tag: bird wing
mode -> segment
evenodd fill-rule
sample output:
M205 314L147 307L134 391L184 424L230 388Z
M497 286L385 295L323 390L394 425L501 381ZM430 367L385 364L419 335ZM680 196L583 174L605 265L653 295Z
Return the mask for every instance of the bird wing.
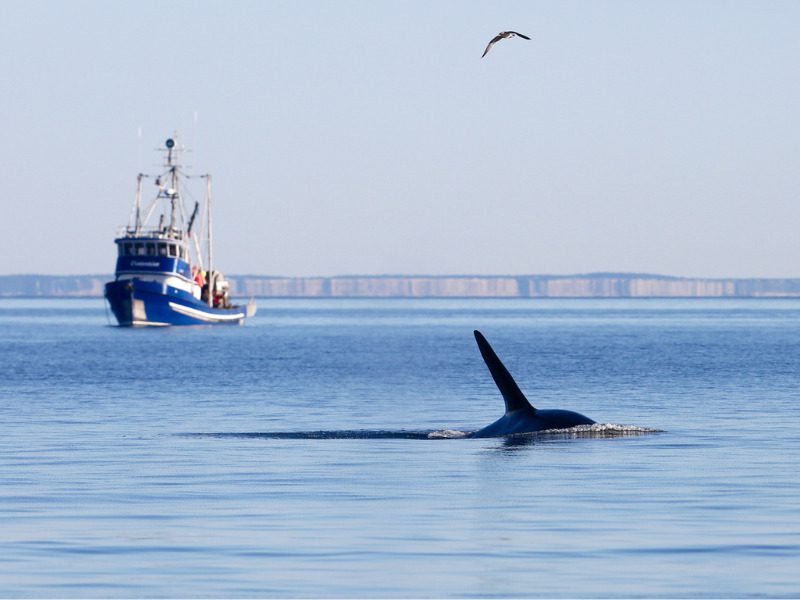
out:
M509 33L511 33L515 34L515 35L527 40L530 40L531 38L527 36L517 32L510 31Z
M488 52L495 43L501 39L502 39L502 35L497 35L489 42L481 58L483 58Z

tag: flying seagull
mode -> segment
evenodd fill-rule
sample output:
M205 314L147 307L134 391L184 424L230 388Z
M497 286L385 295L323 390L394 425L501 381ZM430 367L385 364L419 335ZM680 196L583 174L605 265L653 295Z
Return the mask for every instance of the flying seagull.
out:
M502 39L508 38L512 38L518 36L529 41L532 38L530 38L520 33L512 31L503 31L493 38L488 44L481 58L483 58L488 52L495 43Z

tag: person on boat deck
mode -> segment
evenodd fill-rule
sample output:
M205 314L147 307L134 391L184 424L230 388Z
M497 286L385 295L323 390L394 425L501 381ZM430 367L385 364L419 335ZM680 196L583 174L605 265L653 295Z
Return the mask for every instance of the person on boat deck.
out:
M215 293L213 306L217 308L230 308L229 296L227 291Z
M195 267L194 269L195 271L194 281L200 286L203 287L206 282L206 278L205 271L200 270Z

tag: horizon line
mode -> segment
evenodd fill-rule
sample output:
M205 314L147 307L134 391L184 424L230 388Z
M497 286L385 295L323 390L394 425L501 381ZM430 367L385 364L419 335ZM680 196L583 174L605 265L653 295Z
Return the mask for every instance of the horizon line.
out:
M793 276L713 276L667 275L658 273L615 271L599 271L595 272L561 273L528 273L514 274L504 273L480 274L476 273L454 274L430 274L412 273L356 274L316 275L280 275L245 273L231 273L225 277L245 277L279 279L326 279L349 278L502 278L530 278L534 277L547 278L649 278L683 280L774 280L800 279L800 274ZM114 277L113 273L72 273L62 274L28 272L0 274L1 277Z

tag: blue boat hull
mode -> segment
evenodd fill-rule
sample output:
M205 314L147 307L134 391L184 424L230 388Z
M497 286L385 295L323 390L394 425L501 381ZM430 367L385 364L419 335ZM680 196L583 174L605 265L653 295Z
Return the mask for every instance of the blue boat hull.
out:
M213 308L190 295L170 288L159 282L134 279L108 282L105 286L105 296L117 321L120 326L147 326L241 324L248 315L245 307L237 306L226 308Z

